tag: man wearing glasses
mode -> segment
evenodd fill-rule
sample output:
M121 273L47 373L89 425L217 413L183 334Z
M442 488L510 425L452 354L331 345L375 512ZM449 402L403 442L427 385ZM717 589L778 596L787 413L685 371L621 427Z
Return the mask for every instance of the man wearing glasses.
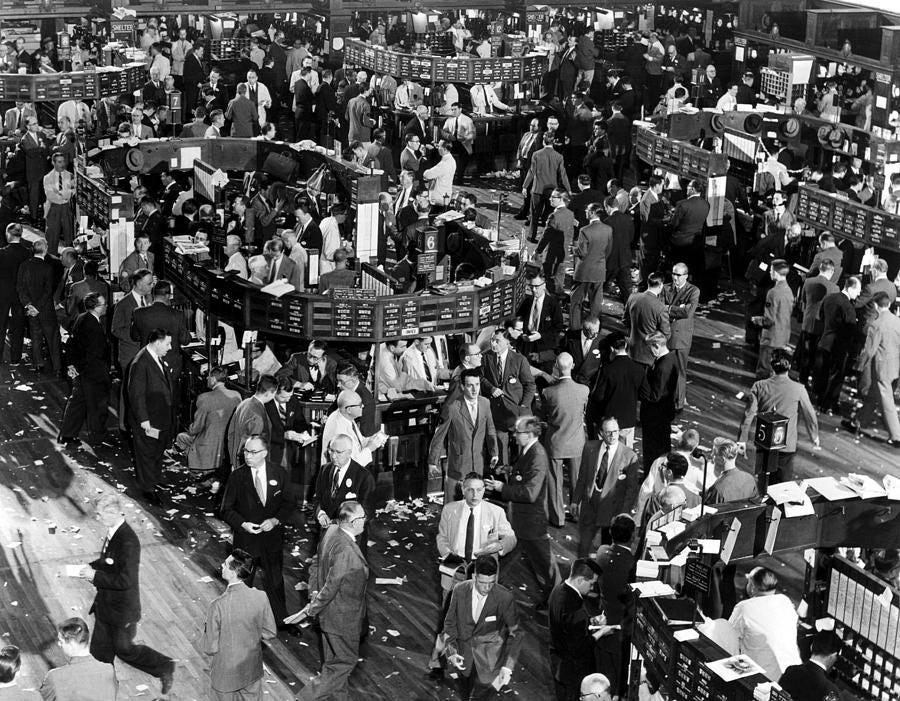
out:
M327 462L328 454L326 448L330 445L333 438L340 435L347 435L352 443L352 458L363 467L370 465L373 459L372 452L383 446L387 439L386 435L379 430L371 436L365 436L358 425L364 413L364 407L362 399L358 393L344 389L337 395L336 410L329 414L325 422L322 433L323 449L321 459L323 465Z
M327 346L325 342L318 340L312 340L306 351L292 354L288 361L277 373L277 377L287 376L293 380L295 388L303 392L320 391L330 394L335 394L337 385L336 378L336 361L327 355Z
M580 690L579 701L611 701L610 688L610 682L603 674L595 673L587 676L582 680Z
M328 528L338 516L342 504L348 500L354 500L363 506L370 515L374 513L374 501L375 483L370 471L352 458L353 442L352 438L345 434L338 434L326 444L329 461L319 471L315 488L316 505L314 510L316 521L323 530ZM367 538L363 537L358 543L364 554L366 550Z
M281 467L267 460L268 448L267 442L259 436L250 436L242 448L245 464L232 472L224 490L221 512L222 519L231 526L233 533L233 548L245 551L253 557L255 567L262 570L264 577L264 588L279 628L287 628L283 622L286 616L285 590L282 573L283 545L282 523L291 515L292 505L285 497L284 491L287 475ZM247 585L254 584L252 576Z
M685 263L676 263L672 270L672 283L664 285L661 300L667 307L671 330L668 347L674 353L682 374L686 379L688 357L691 346L694 327L694 315L699 304L700 296L699 288L688 282L689 269ZM684 397L679 397L679 401L684 404Z
M449 390L444 405L444 412L449 404L460 396L461 390L461 380L463 372L468 369L480 369L482 362L482 349L476 344L465 344L459 352L460 364L453 369L450 376L449 385ZM484 393L484 385L482 380L482 393Z
M522 351L533 365L546 372L550 370L556 357L555 351L565 327L559 302L556 296L548 293L544 275L537 273L528 280L527 287L531 294L525 296L518 309L516 316L524 320L524 329Z

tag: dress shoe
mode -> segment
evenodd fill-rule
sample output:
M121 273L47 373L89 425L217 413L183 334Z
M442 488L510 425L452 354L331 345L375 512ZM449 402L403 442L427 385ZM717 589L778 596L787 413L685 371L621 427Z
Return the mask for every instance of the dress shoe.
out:
M860 429L860 425L856 422L850 419L843 419L841 422L841 426L847 430L856 433L858 433Z
M427 675L430 680L435 681L439 681L444 679L445 674L443 668L439 667L433 667L435 668L430 668Z
M900 439L886 439L886 444L894 448L900 448Z
M294 624L283 624L278 625L277 628L279 632L284 632L290 635L297 637L303 637L303 630L298 625Z
M517 214L512 217L516 220L520 221L524 221L528 218L526 214Z
M175 668L176 664L174 660L170 660L166 668L166 671L160 676L161 688L161 694L166 696L173 686Z
M60 434L57 438L57 442L67 447L72 447L80 443L79 438L72 436L67 437Z
M157 491L152 490L142 492L142 496L147 503L156 506L161 506L162 502L159 495Z

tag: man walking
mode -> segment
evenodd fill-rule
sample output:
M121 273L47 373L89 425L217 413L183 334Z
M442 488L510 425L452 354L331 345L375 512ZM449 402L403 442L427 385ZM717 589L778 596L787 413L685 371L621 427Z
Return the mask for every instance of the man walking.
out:
M649 335L660 333L668 339L671 331L666 305L662 300L663 286L663 276L654 272L647 279L647 288L646 292L633 294L625 305L623 320L625 328L629 332L628 345L631 357L636 361L648 367L654 363L654 357L648 342Z
M606 278L606 262L612 247L612 229L600 220L600 214L603 209L602 203L591 203L585 208L589 223L581 229L577 239L575 254L576 262L574 274L575 288L572 293L570 312L570 326L574 328L580 327L583 313L582 307L584 300L588 299L591 315L600 318L602 310L603 296L603 288Z
M60 332L59 325L53 301L53 272L51 264L46 260L48 245L44 239L37 239L33 245L34 255L23 262L18 268L17 289L18 296L27 316L32 343L32 361L37 371L43 371L48 365L54 375L58 375L62 369ZM42 346L46 342L47 354L45 357Z
M770 269L770 275L775 284L766 294L764 314L751 319L757 326L761 326L759 355L756 373L758 379L768 378L772 371L771 360L773 349L784 348L790 343L791 321L794 299L791 289L787 282L787 276L791 268L787 261L779 259L772 262Z
M523 197L530 198L530 225L529 241L537 243L537 231L539 223L542 218L549 203L550 195L556 187L560 187L567 192L571 190L565 167L563 156L554 149L554 138L552 134L545 133L543 137L543 148L533 153L530 167L522 188Z

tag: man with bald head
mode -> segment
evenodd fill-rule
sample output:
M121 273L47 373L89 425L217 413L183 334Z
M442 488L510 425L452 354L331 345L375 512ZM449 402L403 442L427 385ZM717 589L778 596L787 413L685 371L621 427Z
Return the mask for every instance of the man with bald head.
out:
M585 414L589 393L588 386L574 381L572 375L574 360L570 353L562 351L557 358L553 372L556 382L543 390L544 418L548 426L545 439L550 465L548 488L548 509L549 521L552 526L561 527L565 525L565 504L569 502L565 491L570 495L577 483L580 460L586 439L584 425ZM568 471L568 490L564 485L564 474Z
M342 434L348 436L351 441L351 457L362 466L368 466L372 461L372 452L386 443L387 436L379 431L372 435L367 437L363 435L358 424L363 412L363 404L362 399L358 393L350 390L343 390L337 395L336 408L327 418L322 433L322 441L323 447L321 461L323 465L328 461L328 447L332 438Z
M247 261L240 250L242 242L240 236L233 234L226 235L226 244L224 248L224 252L227 257L227 262L225 268L225 272L236 271L238 277L245 280L249 279L249 273Z
M584 677L581 683L580 690L580 699L583 701L611 701L610 688L610 682L605 675L598 673L593 673Z
M369 517L374 517L374 503L375 481L370 471L353 459L352 454L354 443L352 437L346 434L338 434L325 443L328 460L320 469L317 477L314 496L315 503L314 512L317 523L323 531L336 520L342 503L348 500L356 500L365 508ZM364 554L366 554L367 536L365 535L357 541Z
M670 325L669 349L674 353L683 376L687 377L687 363L692 341L694 326L694 316L700 301L700 290L688 281L689 270L686 264L679 262L672 267L672 283L664 285L660 299L667 308ZM683 404L685 396L681 395L678 400Z

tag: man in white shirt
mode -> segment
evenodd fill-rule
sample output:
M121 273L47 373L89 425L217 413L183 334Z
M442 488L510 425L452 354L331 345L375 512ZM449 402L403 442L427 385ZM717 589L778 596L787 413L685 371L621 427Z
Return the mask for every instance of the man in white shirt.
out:
M228 257L225 271L237 271L238 277L245 280L249 278L249 273L246 260L240 251L241 241L240 237L233 234L226 235L226 244L224 248L224 254Z
M43 180L44 190L46 197L45 209L46 225L45 230L50 254L56 254L60 240L67 246L71 246L73 237L74 217L71 205L72 198L75 193L75 184L73 175L66 168L66 157L63 153L55 152L52 157L53 169L44 176Z
M470 93L473 112L477 114L491 114L499 110L506 111L509 109L508 105L499 100L493 87L487 84L477 84L472 86Z
M451 106L451 116L443 123L441 132L442 138L449 143L449 149L457 160L457 179L461 181L465 177L467 168L472 155L476 132L473 120L463 112L458 102Z
M355 392L344 390L337 395L337 409L327 417L322 433L322 445L321 464L325 465L328 460L328 454L326 448L334 437L344 434L350 437L352 443L351 458L362 466L368 466L372 461L372 452L382 446L387 441L387 436L379 431L371 436L363 436L357 424L358 420L362 416L363 408L361 397Z
M438 111L441 114L451 114L453 105L459 102L459 95L458 90L452 82L443 83L443 98L442 103Z
M412 380L422 381L426 391L432 391L439 380L440 370L437 358L431 345L432 337L417 337L400 358L400 365L402 369L408 376Z
M388 398L396 398L400 393L424 389L424 382L412 379L403 369L401 359L407 349L407 340L398 340L384 343L379 351L376 376L378 379L378 385L377 389L379 396L384 396Z
M729 112L737 109L737 101L738 83L733 82L728 85L727 91L718 100L715 108L724 112Z
M422 180L431 182L429 188L429 201L434 206L445 207L452 196L453 184L457 169L457 164L451 152L451 146L449 142L443 139L437 143L437 148L440 159L436 165L422 172Z
M395 109L406 110L411 110L421 103L423 92L421 86L407 78L397 88L394 98L394 105Z
M171 65L171 74L176 77L179 89L183 87L181 83L182 80L185 58L187 54L193 47L192 42L187 39L187 31L185 27L178 28L178 39L172 44L171 51L172 58Z

